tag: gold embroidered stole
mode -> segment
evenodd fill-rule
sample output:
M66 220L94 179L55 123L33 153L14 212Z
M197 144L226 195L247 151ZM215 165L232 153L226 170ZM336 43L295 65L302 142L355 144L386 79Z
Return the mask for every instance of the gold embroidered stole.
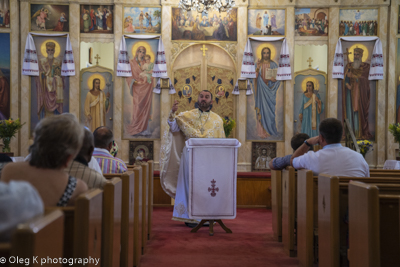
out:
M177 123L179 127L187 139L192 138L225 138L223 127L223 123L221 117L212 111L208 112L202 112L198 109L194 109L186 112L182 112L175 117Z

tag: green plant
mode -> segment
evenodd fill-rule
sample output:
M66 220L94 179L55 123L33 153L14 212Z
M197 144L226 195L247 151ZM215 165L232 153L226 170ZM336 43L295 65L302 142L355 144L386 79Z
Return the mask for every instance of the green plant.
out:
M394 136L395 140L395 142L400 143L400 124L398 123L394 123L396 124L389 124L389 132Z
M10 152L10 144L11 138L15 136L15 135L22 127L25 123L21 124L20 120L18 119L14 120L11 118L8 120L1 120L0 123L0 138L2 139L3 143L3 147L2 151L5 153Z
M360 149L360 152L363 156L365 159L365 155L371 150L373 150L372 148L373 146L371 142L367 140L361 140L357 141L357 143Z
M226 138L228 138L234 128L235 128L236 124L235 120L230 118L226 116L227 117L223 118L223 124Z

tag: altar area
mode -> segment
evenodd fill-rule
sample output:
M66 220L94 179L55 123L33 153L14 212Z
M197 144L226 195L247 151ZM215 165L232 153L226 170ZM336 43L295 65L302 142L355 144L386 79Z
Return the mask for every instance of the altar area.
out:
M368 117L373 151L367 154L366 159L371 168L382 168L386 159L395 159L397 146L388 130L388 125L397 121L397 87L399 83L398 32L399 0L393 1L374 0L345 2L321 0L317 1L306 0L281 2L277 0L257 1L248 0L238 1L232 12L219 15L191 14L193 20L188 19L190 14L179 9L177 0L150 1L106 0L67 1L45 4L53 8L45 32L35 28L36 20L31 13L37 5L46 5L39 0L0 1L0 9L9 8L10 27L0 26L1 47L8 47L9 61L1 59L3 74L9 83L10 91L9 101L10 117L26 122L17 137L12 140L11 149L17 156L26 156L32 140L32 128L38 121L34 91L35 81L32 76L22 75L22 65L28 33L41 34L61 34L61 36L34 37L34 40L55 40L61 44L61 59L64 52L62 43L58 40L68 34L73 54L75 73L64 84L64 101L68 99L68 112L73 113L85 123L84 102L89 87L87 77L90 65L96 73L103 73L105 93L110 93L110 108L106 114L106 124L111 126L119 149L118 156L126 162L130 160L130 142L152 142L133 144L146 146L155 162L155 170L159 169L159 156L162 137L166 129L166 121L174 99L186 110L194 109L199 90L208 89L214 94L213 111L224 117L236 120L236 127L230 137L238 139L242 145L238 151L238 172L252 172L258 157L269 158L291 154L290 138L295 134L302 131L302 122L299 117L300 108L305 86L304 79L313 79L324 107L319 116L321 120L328 117L343 118L343 80L333 77L333 65L336 47L340 37L360 38L355 40L342 40L344 63L353 62L354 48L364 46L368 54L362 61L371 64L374 45L370 38L378 37L382 45L383 63L383 79L370 81L370 105ZM152 93L150 134L129 135L125 126L131 122L134 95L130 94L127 78L117 75L121 38L125 38L129 60L134 58L139 41L147 50L151 63L155 63L160 39L163 43L168 77L176 92L170 94L169 90L161 89L160 94ZM240 76L247 42L252 46L255 70L261 60L263 47L269 47L271 60L279 65L283 38L287 45L292 78L276 84L275 106L273 110L276 129L275 133L262 126L267 134L257 131L258 116L265 116L263 109L256 106L259 90L256 78L246 78L253 94L246 94L248 88L239 88L239 94L232 93ZM101 32L95 22L95 29L85 32L82 11L100 8L107 9L108 18L112 13L111 28ZM65 27L55 32L59 13L67 7ZM341 20L348 22L346 35L342 29ZM150 82L147 90L153 90L158 80ZM144 18L141 31L139 17L142 9ZM146 13L151 17L152 26L147 26ZM202 24L204 20L213 21L212 25ZM256 35L262 32L267 34L270 27L271 35ZM270 170L260 168L264 173ZM267 155L262 155L264 147ZM360 140L367 136L359 135ZM353 18L351 28L349 22ZM43 55L39 52L39 60Z

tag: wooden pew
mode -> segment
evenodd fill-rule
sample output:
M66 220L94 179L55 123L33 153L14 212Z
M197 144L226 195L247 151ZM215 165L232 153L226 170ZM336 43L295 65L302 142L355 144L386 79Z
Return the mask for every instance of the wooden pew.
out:
M147 175L146 184L147 189L146 192L146 208L147 206L146 218L147 224L145 230L146 228L147 240L151 239L150 238L151 231L152 225L152 218L154 195L154 161L152 160L146 163L146 164L148 171L146 172L148 176ZM133 168L137 165L127 165L127 166L129 170L133 170Z
M122 183L121 224L121 252L120 263L121 267L126 267L137 266L140 260L141 246L139 251L137 245L140 237L137 223L139 219L139 209L141 200L135 192L140 191L142 181L141 178L136 175L132 167L132 170L122 174L104 174L104 178L111 179L114 177L121 177Z
M82 194L76 199L75 204L74 233L73 232L74 239L73 248L74 254L74 258L92 258L101 259L102 224L102 213L103 195L103 191L99 189L91 189ZM86 265L89 266L100 266L92 263Z
M134 166L133 170L135 177L135 184L134 201L135 205L134 210L134 252L135 257L134 266L139 266L142 253L142 232L143 234L142 227L142 192L143 194L142 185L143 185L142 178L142 168L139 166Z
M154 191L154 163L152 160L147 162L149 167L148 168L148 182L149 180L148 189L148 225L147 229L148 235L148 239L149 241L151 236L152 230L152 225L153 211Z
M284 251L288 256L292 257L296 257L295 242L295 238L294 231L295 227L296 209L296 183L295 171L293 167L288 167L282 171L282 240L284 247Z
M399 204L400 196L399 185L394 186L397 191L392 195L382 195L381 185L373 185L352 181L349 185L349 248L348 255L351 266L373 267L378 266L400 266L399 247Z
M121 207L122 201L122 183L121 179L116 177L107 181L103 188L103 210L102 249L102 266L120 266L121 235Z
M6 257L7 262L0 266L20 266L26 264L10 264L8 260L10 256L30 259L29 266L41 266L41 259L47 259L47 257L54 258L63 258L63 243L64 221L64 213L60 210L47 211L45 215L41 215L31 219L24 223L18 225L13 235L10 243L0 243L0 257ZM51 264L51 266L62 266L62 262L55 264ZM33 257L37 257L38 263L33 263Z
M347 258L347 242L346 238L348 231L348 226L345 224L344 219L348 211L348 185L351 180L361 181L365 183L380 183L381 185L380 190L385 190L385 192L390 192L387 190L392 190L391 184L400 184L400 179L394 178L375 178L339 177L321 174L318 176L318 236L319 242L318 246L319 252L319 262L320 266L330 266L334 267L346 264ZM388 189L382 185L389 184Z
M314 247L315 239L318 235L316 231L318 228L318 177L313 175L311 171L307 170L298 170L297 187L297 227L296 231L297 235L297 247L298 249L297 254L300 266L311 266L318 261L318 249ZM396 183L397 178L390 177L388 172L385 177L381 177L367 178L363 177L359 178L353 177L340 177L344 182L348 182L352 179L362 181L366 180L370 183Z
M309 170L298 170L297 187L297 227L296 231L297 235L297 255L299 259L299 265L302 266L313 267L314 257L316 258L314 247L314 230L317 226L318 219L317 214L317 199L318 194L317 189L317 184L318 180L313 178L313 172Z
M370 169L370 174L373 173L389 173L400 174L400 170L396 170L380 169Z
M282 171L278 170L271 170L271 195L272 217L272 225L273 235L274 239L280 242L282 241Z
M370 172L370 177L399 177L400 179L400 170L393 170L375 169L371 169Z
M96 258L96 260L100 260L99 264L101 264L101 250L102 228L102 212L103 190L97 189L91 189L81 195L77 198L73 207L46 207L46 211L50 211L59 209L64 212L64 245L63 258L90 258ZM97 266L92 263L87 266ZM68 266L68 264L64 264L64 266Z
M145 250L145 246L147 242L148 238L148 211L149 201L148 197L149 183L148 176L149 178L149 168L148 163L143 163L141 164L142 170L142 222L142 246L141 251L142 255L144 254Z

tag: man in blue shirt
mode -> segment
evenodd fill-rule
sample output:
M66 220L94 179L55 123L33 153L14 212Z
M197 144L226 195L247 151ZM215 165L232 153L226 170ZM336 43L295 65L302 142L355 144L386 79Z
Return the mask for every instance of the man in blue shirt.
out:
M279 170L283 169L287 166L290 166L290 160L292 156L293 155L286 155L288 156L281 157L277 157L272 160L269 162L269 166L271 170ZM294 135L291 140L291 146L294 152L295 151L304 143L305 139L306 141L309 137L310 136L304 133L300 133L295 135Z

